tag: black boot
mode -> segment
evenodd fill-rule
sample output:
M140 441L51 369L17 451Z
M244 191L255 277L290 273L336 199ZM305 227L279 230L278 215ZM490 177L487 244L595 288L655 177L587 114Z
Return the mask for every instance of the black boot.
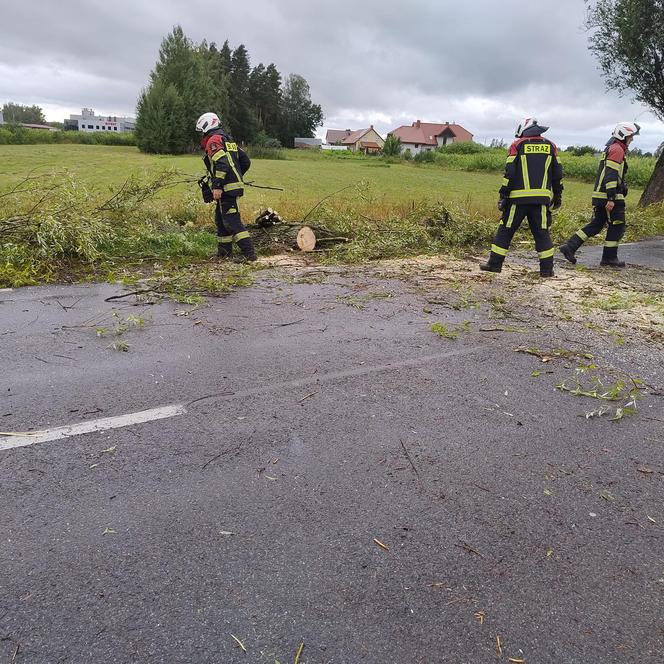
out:
M498 264L493 264L489 261L490 262L483 263L479 266L481 271L484 271L496 273L500 273L502 270L502 265Z
M554 271L552 267L548 267L550 268L540 268L540 275L539 273L540 278L551 278L555 276Z
M244 238L236 242L240 249L245 260L249 262L253 262L257 260L257 257L253 243L251 238Z
M566 244L562 244L564 245L559 246L559 250L568 261L573 264L577 264L577 260L574 254L574 250Z
M616 268L625 268L625 262L620 260L616 257L608 257L610 258L602 257L600 264L602 266L606 266Z
M217 250L217 257L219 258L226 259L231 258L232 254L232 244L219 242Z

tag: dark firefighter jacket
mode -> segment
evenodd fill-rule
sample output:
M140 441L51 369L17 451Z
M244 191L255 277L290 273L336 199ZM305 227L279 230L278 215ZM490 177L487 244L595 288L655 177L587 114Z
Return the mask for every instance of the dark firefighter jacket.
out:
M201 144L206 153L203 159L211 179L211 189L222 189L225 195L243 196L243 176L249 169L251 163L247 154L221 129L217 129L203 137Z
M509 199L510 203L519 204L549 204L553 198L560 198L563 188L561 180L563 176L562 167L559 161L555 144L542 136L518 138L510 147L506 163L503 181L499 193L500 197Z
M624 206L627 189L625 178L628 168L626 159L627 147L622 141L612 138L607 144L599 164L592 199L593 206L604 206L608 200L615 201L616 206Z

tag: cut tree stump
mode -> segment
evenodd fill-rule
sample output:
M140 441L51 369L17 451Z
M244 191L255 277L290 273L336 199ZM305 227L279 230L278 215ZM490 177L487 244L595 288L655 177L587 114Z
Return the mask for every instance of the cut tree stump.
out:
M276 211L269 208L260 213L256 219L255 225L251 228L252 236L258 250L262 253L278 253L284 250L308 252L320 250L315 248L322 244L325 250L332 245L349 241L347 237L334 236L326 227L283 221Z

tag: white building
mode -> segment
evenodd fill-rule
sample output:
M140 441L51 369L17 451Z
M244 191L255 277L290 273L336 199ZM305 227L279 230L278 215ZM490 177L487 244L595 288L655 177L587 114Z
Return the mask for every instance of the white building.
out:
M84 108L80 115L71 114L69 119L65 119L64 126L65 130L75 130L88 132L97 131L132 132L135 127L135 118L128 117L106 116L97 116L92 109Z

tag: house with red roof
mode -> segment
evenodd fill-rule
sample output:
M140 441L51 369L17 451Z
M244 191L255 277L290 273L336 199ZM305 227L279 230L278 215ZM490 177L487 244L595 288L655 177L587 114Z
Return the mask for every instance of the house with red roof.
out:
M409 149L413 155L423 151L427 151L456 142L468 142L473 140L473 135L460 125L453 123L428 123L418 120L409 126L400 126L387 134L400 138L402 150Z
M369 128L352 131L350 129L344 130L328 130L326 134L326 143L333 145L338 145L345 146L350 150L356 152L362 152L366 154L373 154L381 151L384 144L384 139L377 133L372 124Z

